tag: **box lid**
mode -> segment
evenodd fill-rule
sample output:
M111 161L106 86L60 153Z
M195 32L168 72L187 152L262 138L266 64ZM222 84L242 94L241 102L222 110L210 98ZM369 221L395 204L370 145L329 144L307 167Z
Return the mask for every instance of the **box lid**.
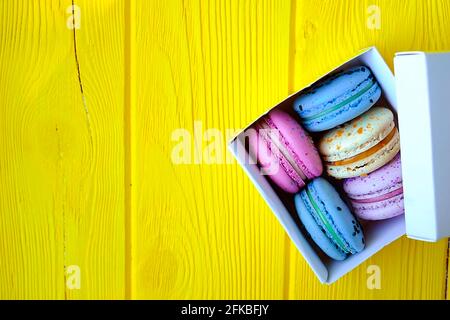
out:
M401 52L396 54L394 61L395 71L399 127L401 139L402 167L404 186L404 194L406 229L407 236L414 239L434 242L444 237L450 236L450 189L447 185L450 181L450 53Z

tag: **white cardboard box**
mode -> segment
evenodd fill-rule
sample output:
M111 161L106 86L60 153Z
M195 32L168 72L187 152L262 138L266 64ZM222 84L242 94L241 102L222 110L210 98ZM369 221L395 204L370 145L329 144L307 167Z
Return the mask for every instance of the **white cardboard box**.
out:
M396 79L377 49L373 47L365 50L326 75L357 65L365 65L369 67L380 84L383 94L381 100L397 113L400 130L405 203L405 215L382 221L363 223L366 247L362 252L343 261L335 261L327 257L313 244L305 236L293 205L293 196L277 192L260 172L254 160L249 161L249 156L244 146L245 132L253 123L236 136L229 144L229 148L268 204L296 246L322 283L331 284L386 246L406 233L411 238L429 241L435 241L450 234L450 195L446 196L447 190L443 183L450 180L450 145L450 127L447 123L450 118L450 107L445 106L450 100L450 88L446 88L450 83L450 54L428 54L417 52L397 54L395 59ZM308 86L289 97L268 111L278 108L290 111L293 102Z
M420 52L406 52L397 54L394 60L395 64L401 144L406 218L406 229L408 237L421 240L434 242L450 235L450 195L445 182L450 181L450 53L433 54Z

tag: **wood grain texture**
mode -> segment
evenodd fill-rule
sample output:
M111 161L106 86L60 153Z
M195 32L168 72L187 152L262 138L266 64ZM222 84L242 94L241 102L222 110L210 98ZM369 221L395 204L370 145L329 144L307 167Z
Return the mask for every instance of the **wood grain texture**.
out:
M81 28L76 31L76 46L73 31L66 26L71 14L71 1L2 1L0 5L0 65L0 98L1 104L0 133L2 149L0 160L0 257L0 297L33 299L112 298L123 298L124 278L123 142L123 1L76 1L81 10ZM73 290L65 284L71 277L65 269L74 264L80 268L81 288ZM83 90L80 86L74 47L77 52Z
M354 55L361 49L374 45L380 50L392 69L394 53L400 51L427 50L450 50L450 39L445 31L450 29L450 3L444 0L422 1L365 1L353 0L331 1L321 0L315 1L297 1L296 14L295 63L294 88L299 89ZM291 256L289 297L296 299L310 298L329 299L439 299L445 298L448 244L446 239L434 245L404 238L380 252L332 286L328 287L317 284L314 276L296 249L292 247ZM380 290L368 290L366 283L368 276L366 268L371 265L378 265L381 270L382 282ZM367 28L368 7L374 4L378 6L381 16L381 29L371 29Z
M284 298L286 236L264 202L236 163L213 165L205 163L206 158L199 164L193 163L195 154L191 154L192 164L175 166L172 160L172 149L179 142L171 140L173 131L184 127L189 135L193 134L196 121L204 130L216 128L222 136L226 129L243 127L288 93L289 32L290 14L290 2L270 1L140 1L136 3L136 108L133 119L134 148L137 153L133 157L133 254L133 298L185 299L258 298ZM217 141L222 144L218 153L226 157L226 137L220 136ZM201 138L197 145L200 152L209 144ZM194 153L194 141L190 142Z
M89 299L94 298L185 299L389 299L440 299L450 296L446 278L448 250L447 240L434 244L402 239L386 248L332 286L321 285L243 171L231 158L226 149L227 129L239 130L286 96L310 82L367 46L376 45L391 66L394 52L406 50L450 50L450 3L446 0L297 0L293 1L259 0L220 1L201 0L74 0L81 11L79 30L67 29L72 0L39 1L27 0L0 1L0 172L0 299ZM180 133L190 140L190 164L175 164L173 151L180 141L175 136ZM366 284L369 265L378 265L382 273L382 290L368 290ZM71 265L80 266L82 288L73 290L66 286L66 268ZM367 29L368 5L378 5L381 15L381 29ZM213 159L206 157L214 139L221 144Z
M124 146L124 74L124 0L108 0L100 1L78 0L74 2L81 9L81 20L80 29L76 29L76 50L82 87L72 96L73 106L73 114L69 114L72 124L73 133L81 136L82 140L78 142L72 136L67 148L78 148L78 152L68 159L65 180L65 195L66 264L75 264L80 266L82 278L80 290L67 290L67 299L123 299L125 292L125 200L124 171L125 167ZM72 72L78 72L72 62Z
M64 298L65 287L64 280L64 240L63 220L61 215L63 203L59 190L62 184L60 147L62 143L56 128L62 125L61 101L68 101L72 93L77 91L71 45L71 35L65 28L64 8L57 6L40 5L33 1L2 1L0 5L0 106L1 110L0 125L0 143L2 150L0 161L0 299L27 299Z

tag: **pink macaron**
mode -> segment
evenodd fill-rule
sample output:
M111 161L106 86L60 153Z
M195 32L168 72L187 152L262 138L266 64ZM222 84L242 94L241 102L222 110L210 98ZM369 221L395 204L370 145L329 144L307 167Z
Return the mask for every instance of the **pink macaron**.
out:
M367 220L381 220L391 218L400 215L404 213L403 192L402 182L401 161L400 154L397 154L392 161L379 169L367 175L343 180L343 187L349 198L356 215L362 219Z
M255 124L248 134L250 146L249 149L251 154L255 156L261 168L261 172L269 177L278 186L287 193L296 193L305 186L305 182L321 175L323 170L322 163L319 154L310 137L298 123L295 119L285 112L278 110L274 110L255 123Z

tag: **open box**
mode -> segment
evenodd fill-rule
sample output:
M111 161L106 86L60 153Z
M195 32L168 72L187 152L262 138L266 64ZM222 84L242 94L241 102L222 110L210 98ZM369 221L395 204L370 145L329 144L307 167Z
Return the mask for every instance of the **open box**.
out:
M257 119L233 139L228 146L264 198L296 246L322 283L331 284L363 262L380 250L406 233L410 238L433 242L450 235L450 197L445 186L450 179L450 143L447 147L450 131L448 120L450 116L450 89L446 88L450 83L450 53L430 54L419 52L398 53L394 59L396 78L376 48L371 47L320 78L309 86L300 90L269 110L276 108L291 110L294 100L305 90L330 74L359 65L367 65L372 71L382 89L382 99L376 104L389 107L395 112L399 126L401 145L405 215L385 220L363 223L366 247L363 251L342 261L335 261L323 255L305 234L293 206L293 197L278 190L261 174L258 167L250 157L245 147L245 132Z

